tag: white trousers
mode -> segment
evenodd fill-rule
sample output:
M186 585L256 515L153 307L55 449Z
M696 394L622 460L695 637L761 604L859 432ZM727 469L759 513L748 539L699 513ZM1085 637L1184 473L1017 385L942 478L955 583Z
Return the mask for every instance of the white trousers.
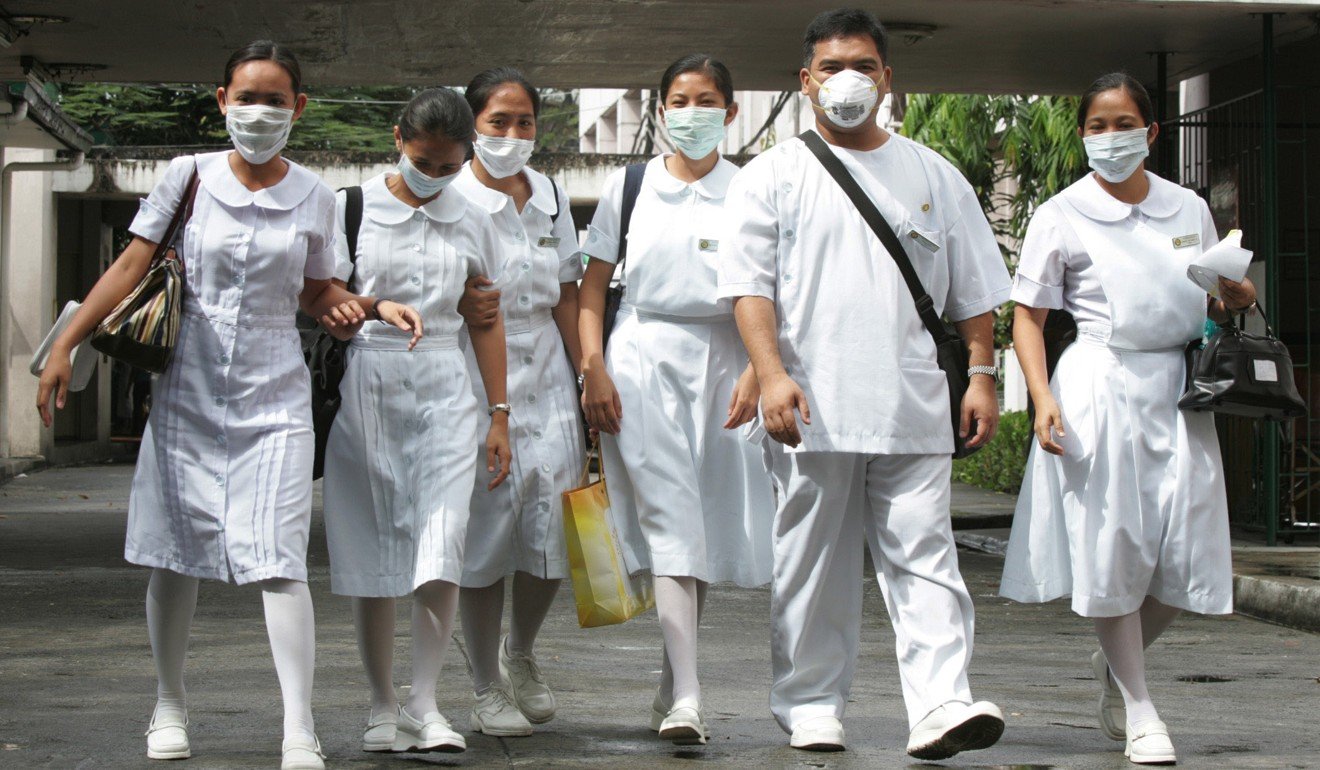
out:
M770 450L772 471L782 495L774 524L774 572L772 586L772 713L785 732L804 720L821 716L842 718L856 664L862 607L863 537L869 545L896 638L897 658L910 728L940 705L952 701L972 703L966 674L972 651L974 612L972 601L959 572L949 513L951 458L946 455L866 455L847 453L787 453L776 445Z

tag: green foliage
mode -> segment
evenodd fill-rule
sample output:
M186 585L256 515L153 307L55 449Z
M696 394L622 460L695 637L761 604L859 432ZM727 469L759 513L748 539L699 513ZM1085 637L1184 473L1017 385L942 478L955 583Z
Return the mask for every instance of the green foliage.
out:
M1024 475L1028 453L1033 435L1031 424L1026 411L1003 412L997 435L988 446L967 458L953 461L953 480L993 491L1015 494L1019 491Z
M60 96L61 107L75 122L92 132L98 145L121 146L221 146L229 143L223 119L217 108L214 87L206 85L134 86L90 83L64 86ZM388 86L317 89L289 139L290 150L393 154L394 148L392 128L403 105L419 88ZM538 128L538 142L543 152L577 152L577 105L573 93L555 92L554 104L546 104Z

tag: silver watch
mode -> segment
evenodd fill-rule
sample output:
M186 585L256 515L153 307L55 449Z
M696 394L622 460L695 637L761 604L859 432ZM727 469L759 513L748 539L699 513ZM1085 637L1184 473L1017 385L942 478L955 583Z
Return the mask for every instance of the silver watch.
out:
M998 382L998 371L996 366L971 366L968 370L968 377L979 374L989 376L996 382Z
M507 415L511 415L511 405L507 403L498 403L488 407L488 416L492 416L497 411L505 413Z

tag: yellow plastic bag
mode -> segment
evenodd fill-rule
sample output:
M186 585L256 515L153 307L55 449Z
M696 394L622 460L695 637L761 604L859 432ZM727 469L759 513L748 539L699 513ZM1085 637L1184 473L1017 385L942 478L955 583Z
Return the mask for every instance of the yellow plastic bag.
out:
M611 520L609 498L602 459L600 480L587 484L590 454L578 488L562 493L565 539L580 626L586 628L623 623L655 606L654 596L649 574L630 576L627 572L616 532ZM590 453L597 453L598 443Z

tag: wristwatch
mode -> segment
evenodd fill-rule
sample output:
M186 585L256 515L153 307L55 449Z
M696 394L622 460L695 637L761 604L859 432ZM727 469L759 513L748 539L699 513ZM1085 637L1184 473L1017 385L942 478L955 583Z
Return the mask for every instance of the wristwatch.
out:
M988 375L997 383L999 379L997 367L985 365L987 366L973 366L969 367L968 372L969 379L973 375L981 374L982 375Z
M380 315L379 308L383 302L392 302L394 301L387 298L377 298L372 306L372 316L374 316L374 320L380 321L383 320Z
M505 413L507 415L511 415L511 405L507 403L498 403L488 407L488 416L492 416L497 411Z

